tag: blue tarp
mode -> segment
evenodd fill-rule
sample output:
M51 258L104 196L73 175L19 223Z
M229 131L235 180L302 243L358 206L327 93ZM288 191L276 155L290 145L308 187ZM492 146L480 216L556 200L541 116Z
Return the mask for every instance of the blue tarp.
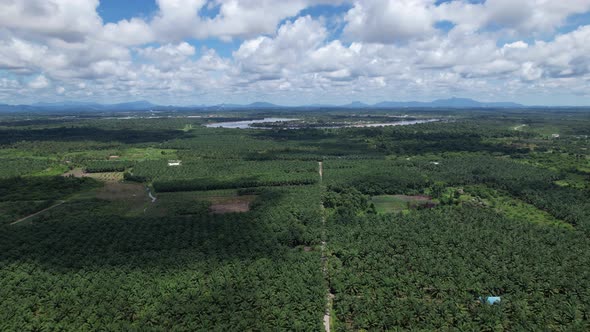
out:
M498 303L502 302L500 297L488 297L486 302L491 305Z
M484 301L485 300L481 297L479 298L482 303L485 303L491 305L497 304L501 303L501 297L497 297L491 296L484 299L486 300Z

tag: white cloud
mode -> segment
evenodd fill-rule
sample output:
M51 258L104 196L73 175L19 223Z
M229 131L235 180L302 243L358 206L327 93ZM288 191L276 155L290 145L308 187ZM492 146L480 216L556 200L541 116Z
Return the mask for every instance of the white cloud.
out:
M286 18L295 16L304 9L312 5L324 4L337 5L347 1L345 0L292 0L286 1L266 0L157 0L160 10L150 25L159 40L166 41L176 41L189 37L204 39L211 37L215 37L227 40L234 38L250 38L262 34L273 34L278 24ZM216 15L212 17L202 16L200 12L206 8L216 10Z
M0 0L0 27L10 29L19 32L29 33L60 38L66 40L81 40L94 31L100 30L102 22L96 11L99 1L97 0L42 0Z
M317 21L308 16L298 18L295 22L289 21L282 25L278 30L274 38L266 37L259 37L255 39L245 41L233 55L234 58L244 74L253 74L256 79L270 79L278 77L289 72L302 70L301 65L306 59L310 51L320 46L327 36L327 30Z
M434 1L430 0L374 0L370 1L357 1L347 14L345 18L347 24L344 31L348 38L355 40L361 40L366 42L383 43L387 43L402 42L411 39L424 37L429 34L434 30L433 25L435 23L433 13Z
M460 28L472 31L489 27L511 30L514 34L537 34L550 33L565 22L570 15L590 11L590 0L561 1L549 0L523 0L519 1L507 0L488 0L482 3L474 4L464 1L455 1L444 3L434 9L435 16L440 20L449 20L459 25Z
M102 35L100 38L113 43L125 45L139 45L151 42L155 40L155 36L151 27L143 19L133 18L130 20L122 20L117 23L107 23L102 30Z
M48 87L50 84L49 80L43 75L40 75L28 83L28 87L32 88L33 89L42 89Z
M321 98L324 102L344 100L425 99L455 95L498 97L509 92L515 97L536 94L551 95L552 91L590 96L590 25L583 25L573 31L558 35L554 32L573 14L590 11L590 0L564 1L534 0L488 0L482 3L458 0L437 4L436 0L358 0L349 2L351 7L339 16L313 17L300 14L303 10L317 4L341 4L347 0L157 0L159 10L150 18L133 17L114 23L104 23L96 12L98 0L0 0L0 97L25 99L54 94L70 98L117 99L145 98L180 103L194 103L195 99L212 102L225 102L260 99L284 103ZM239 47L223 57L214 49L189 43L193 39L218 38L237 42ZM452 21L456 26L448 32L437 30L434 25L441 20Z
M177 44L169 44L156 48L153 47L141 48L138 51L139 54L145 58L149 59L156 62L173 64L184 61L189 57L195 55L195 48L186 42L184 42Z

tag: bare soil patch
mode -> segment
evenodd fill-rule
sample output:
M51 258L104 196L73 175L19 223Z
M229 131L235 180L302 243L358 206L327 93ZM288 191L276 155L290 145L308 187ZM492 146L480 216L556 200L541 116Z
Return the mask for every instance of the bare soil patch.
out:
M245 195L243 196L235 196L231 197L223 196L215 196L206 198L206 200L211 201L210 212L214 214L239 213L248 212L250 209L251 203L255 200L256 196L254 195Z
M100 181L105 182L119 182L123 180L123 172L108 172L90 173L86 173L80 168L76 168L61 175L65 177L69 176L73 176L79 178L86 177L93 178Z
M372 197L371 201L375 206L378 213L394 213L406 210L421 208L432 208L436 206L436 203L432 201L432 197L421 195L412 196L408 195L381 195Z
M86 173L85 174L81 168L75 168L61 175L65 177L71 176L76 177L78 178L83 177L84 177Z
M145 202L151 201L146 190L144 186L140 184L130 183L105 183L105 185L97 191L96 196L97 198L112 201L122 201Z

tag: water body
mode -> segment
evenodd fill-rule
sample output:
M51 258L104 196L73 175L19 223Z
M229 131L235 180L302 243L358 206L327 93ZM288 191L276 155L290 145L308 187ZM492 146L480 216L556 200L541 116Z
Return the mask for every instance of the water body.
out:
M244 129L251 128L251 124L258 123L270 123L275 122L294 121L300 119L286 118L266 118L259 120L238 121L230 122L224 122L207 124L206 127L211 128L223 128L240 129Z
M442 121L439 119L425 119L423 120L406 120L393 122L379 123L360 123L340 124L332 126L318 127L314 127L319 129L340 128L349 128L372 127L399 126L403 126ZM300 119L284 118L265 118L260 120L237 121L233 122L224 122L207 124L206 127L213 128L221 128L244 129L253 128L250 124L259 123L263 123L282 122L299 120ZM305 126L300 127L289 128L291 129L298 129L305 128ZM269 129L262 127L256 127L256 129Z

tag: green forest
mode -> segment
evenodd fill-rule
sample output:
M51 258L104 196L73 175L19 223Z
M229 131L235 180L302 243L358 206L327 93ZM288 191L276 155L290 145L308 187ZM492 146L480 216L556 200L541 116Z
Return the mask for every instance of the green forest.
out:
M0 331L546 331L589 331L590 323L590 112L576 109L354 110L352 109L212 112L166 111L156 116L137 113L0 113ZM294 122L257 123L249 129L211 128L206 124L265 119L270 117L298 119ZM413 124L399 125L400 119L416 120Z

